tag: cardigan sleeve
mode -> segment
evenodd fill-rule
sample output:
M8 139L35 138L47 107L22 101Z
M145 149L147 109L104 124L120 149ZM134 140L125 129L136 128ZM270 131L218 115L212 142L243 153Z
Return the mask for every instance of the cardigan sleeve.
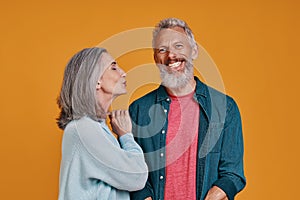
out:
M122 190L133 191L143 188L147 179L148 172L146 162L145 164L143 153L139 145L135 142L131 133L126 134L120 138L120 142L123 148L118 145L114 144L108 136L109 136L101 127L99 123L89 118L85 117L75 122L75 126L76 134L78 134L82 149L86 154L81 154L83 155L80 169L85 171L88 179L98 179L118 189Z

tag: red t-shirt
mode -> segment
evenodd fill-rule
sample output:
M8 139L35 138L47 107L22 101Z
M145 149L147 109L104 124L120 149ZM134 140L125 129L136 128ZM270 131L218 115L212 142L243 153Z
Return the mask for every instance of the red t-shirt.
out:
M170 110L168 116L168 129L166 137L166 180L164 196L164 200L181 200L183 199L196 200L196 172L197 150L198 137L199 115L199 105L193 98L194 92L187 95L179 97L171 96Z

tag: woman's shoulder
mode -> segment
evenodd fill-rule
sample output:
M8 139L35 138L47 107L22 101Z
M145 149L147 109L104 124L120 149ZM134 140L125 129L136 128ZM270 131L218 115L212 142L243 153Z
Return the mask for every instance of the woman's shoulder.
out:
M87 116L84 116L80 118L75 120L72 120L71 123L76 126L81 125L98 125L99 123L100 122L96 121L93 119Z
M64 131L65 132L78 132L78 130L88 130L92 129L99 128L99 122L96 121L90 118L90 117L85 116L78 119L75 119L70 122L69 122Z

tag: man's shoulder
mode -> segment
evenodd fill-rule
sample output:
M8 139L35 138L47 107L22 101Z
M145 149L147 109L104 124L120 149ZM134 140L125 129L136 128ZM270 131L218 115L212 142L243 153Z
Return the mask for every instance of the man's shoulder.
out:
M155 103L157 96L158 88L157 88L153 90L140 97L132 102L130 106L137 105L150 105L148 104L152 105L154 103Z
M206 96L208 96L212 99L210 100L225 100L230 102L234 101L234 99L226 93L225 88L224 91L215 88L211 86L204 83L197 78L196 77L198 91L199 90L201 90L201 93Z
M205 100L203 101L207 103L202 104L207 107L210 107L212 112L222 113L226 114L227 111L237 107L235 100L224 91L216 89L202 82L198 79L196 78L197 83L197 87L199 98ZM205 96L205 98L201 97Z

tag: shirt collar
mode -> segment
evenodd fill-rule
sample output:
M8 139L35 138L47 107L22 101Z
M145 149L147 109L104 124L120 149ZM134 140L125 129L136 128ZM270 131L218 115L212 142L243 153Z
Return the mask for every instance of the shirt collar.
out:
M198 102L208 119L210 118L211 110L210 105L211 107L210 97L209 93L208 86L199 80L199 78L195 76L194 78L196 82L195 94L194 97L197 102ZM170 98L167 92L165 87L162 85L161 84L157 90L156 101L156 103L163 101L165 101Z
M208 91L207 87L203 82L199 80L199 78L195 76L194 78L196 82L196 87L195 92L198 97L199 95L205 97L209 96L208 95Z
M208 95L208 91L207 87L204 83L200 81L198 77L195 76L194 78L196 82L195 94L197 97L200 96L206 98ZM165 87L162 85L161 84L157 90L157 96L156 100L157 102L165 100L169 98L169 96L167 92Z
M161 84L157 90L157 96L156 101L158 102L163 101L169 98L169 96L167 92L165 87L162 85Z

